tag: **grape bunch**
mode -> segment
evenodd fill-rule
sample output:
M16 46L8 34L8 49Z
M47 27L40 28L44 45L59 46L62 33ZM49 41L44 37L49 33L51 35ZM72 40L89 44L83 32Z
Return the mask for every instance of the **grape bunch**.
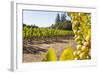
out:
M72 24L72 29L75 35L74 38L77 44L76 49L73 53L75 61L76 60L80 60L91 59L91 14L90 13L86 13L74 12L69 12L71 13L67 13L70 15Z

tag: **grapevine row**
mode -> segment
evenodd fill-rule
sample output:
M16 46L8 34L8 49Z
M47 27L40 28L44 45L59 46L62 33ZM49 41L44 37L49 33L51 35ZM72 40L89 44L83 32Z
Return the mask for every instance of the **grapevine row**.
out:
M69 31L56 29L44 28L34 28L30 27L30 28L26 26L24 26L23 29L23 37L28 39L31 38L42 38L49 37L47 38L56 37L60 37L69 35L73 35L73 31Z

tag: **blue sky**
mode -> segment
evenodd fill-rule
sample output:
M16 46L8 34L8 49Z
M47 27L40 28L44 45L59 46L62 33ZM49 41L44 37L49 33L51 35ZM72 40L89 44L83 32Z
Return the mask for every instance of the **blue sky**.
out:
M23 23L25 24L32 25L30 24L34 25L34 24L40 27L46 27L50 26L55 23L55 20L58 13L61 15L61 14L65 12L60 12L46 11L34 11L28 10L24 10L23 13ZM67 15L66 19L70 19Z

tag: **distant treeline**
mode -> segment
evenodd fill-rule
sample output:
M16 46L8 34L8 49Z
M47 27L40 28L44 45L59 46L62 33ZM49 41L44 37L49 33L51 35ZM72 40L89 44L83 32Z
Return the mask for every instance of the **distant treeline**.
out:
M40 28L34 24L35 25L31 25L23 24L23 27L27 26L29 28Z
M66 13L62 13L64 14L61 14L61 17L58 13L55 19L55 23L50 26L44 28L46 28L59 29L64 30L72 30L72 25L71 20L67 20L66 17ZM33 25L34 24L30 25L24 24L22 25L25 26L35 28L41 28L35 24Z

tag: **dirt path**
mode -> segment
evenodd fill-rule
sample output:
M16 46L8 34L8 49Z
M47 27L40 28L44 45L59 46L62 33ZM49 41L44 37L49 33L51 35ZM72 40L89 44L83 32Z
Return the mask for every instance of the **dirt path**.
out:
M61 39L61 42L55 42L47 44L46 43L38 44L29 44L30 46L34 46L45 49L49 49L51 47L55 50L58 57L60 56L65 47L69 46L69 45L73 47L74 49L76 47L76 43L73 39L73 37L70 39ZM23 56L23 60L24 64L26 62L39 62L45 57L43 53L36 54L24 53Z

